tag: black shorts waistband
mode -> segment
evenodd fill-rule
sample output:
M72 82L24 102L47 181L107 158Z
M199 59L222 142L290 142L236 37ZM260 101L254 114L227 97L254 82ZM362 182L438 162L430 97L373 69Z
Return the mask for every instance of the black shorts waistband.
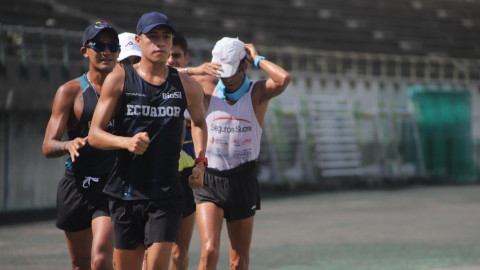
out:
M65 180L73 182L77 188L79 192L84 193L94 193L103 192L105 185L108 180L108 174L82 174L76 173L69 169L65 169Z
M235 178L236 176L240 177L244 177L245 175L249 173L253 175L253 171L256 166L257 162L258 161L254 160L242 164L234 168L228 170L220 171L215 169L209 168L205 168L205 173L215 176L227 178Z
M91 174L77 173L67 168L65 170L65 175L72 177L84 177L88 176L93 177L97 177L103 179L108 178L109 174Z

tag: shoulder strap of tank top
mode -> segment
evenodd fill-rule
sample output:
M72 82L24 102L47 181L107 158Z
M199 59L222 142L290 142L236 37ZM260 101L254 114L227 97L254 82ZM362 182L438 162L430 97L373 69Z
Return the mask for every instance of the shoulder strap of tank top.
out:
M127 89L129 91L127 92L134 91L131 89L135 89L134 86L134 79L135 73L133 67L130 65L124 67L125 74L124 85L124 93Z
M132 76L133 76L134 70L133 71L133 66L131 65L126 66L124 68L125 74L125 78Z
M89 85L88 80L87 82L86 74L88 73L84 73L84 74L76 79L79 81L82 92L84 92Z
M178 90L179 87L181 87L183 88L179 74L177 70L178 69L173 68L169 66L168 65L169 70L169 74L173 75L172 76L168 76L172 79L172 82Z
M250 95L251 97L253 93L253 89L258 81L250 81L249 89L248 91Z

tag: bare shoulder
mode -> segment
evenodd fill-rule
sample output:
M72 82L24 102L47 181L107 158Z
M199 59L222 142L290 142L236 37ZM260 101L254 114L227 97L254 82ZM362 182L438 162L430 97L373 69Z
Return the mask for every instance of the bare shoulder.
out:
M125 72L124 68L120 67L116 67L112 72L108 74L105 80L105 84L108 81L109 84L119 84L123 85L125 78Z
M268 80L259 80L257 81L256 81L254 86L253 87L252 92L254 95L257 94L262 94L266 87L266 81Z
M59 91L61 91L64 93L77 93L82 90L81 89L80 82L77 80L79 79L74 79L67 82L61 86L59 87Z
M269 98L265 95L266 91L266 84L267 80L258 80L260 81L256 81L254 87L253 85L252 94L252 102L255 104L260 104L265 103L266 100L268 103Z
M58 88L57 93L55 99L69 100L71 99L71 100L75 99L78 94L82 91L79 80L78 79L74 79L67 82Z
M217 78L213 76L204 75L200 76L197 76L193 75L195 76L191 76L192 79L199 83L202 87L206 95L211 95L213 92L215 88L218 83L218 78Z

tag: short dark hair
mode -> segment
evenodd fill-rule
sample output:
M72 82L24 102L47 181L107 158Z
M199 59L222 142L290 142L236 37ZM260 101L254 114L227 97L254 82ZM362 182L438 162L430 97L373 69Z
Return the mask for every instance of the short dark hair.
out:
M176 31L173 38L173 43L174 47L176 45L180 46L184 53L184 55L188 53L188 46L187 41L184 35L181 33L177 31Z
M246 56L240 61L239 66L243 64L243 62L244 64L246 60Z
M240 68L240 66L241 66L245 63L246 59L246 55L242 60L241 59L237 68L237 73Z

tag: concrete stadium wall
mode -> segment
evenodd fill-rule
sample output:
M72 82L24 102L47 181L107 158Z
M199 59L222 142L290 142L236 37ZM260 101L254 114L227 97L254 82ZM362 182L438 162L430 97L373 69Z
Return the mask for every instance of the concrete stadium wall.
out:
M51 108L54 96L58 87L69 79L76 77L81 74L83 67L83 62L73 63L70 77L65 77L61 65L52 65L50 71L50 78L41 77L41 63L29 63L28 76L22 76L19 70L19 63L11 60L8 64L7 76L0 76L0 203L0 212L24 209L55 207L57 185L63 174L65 157L47 160L42 153L42 144L46 127L51 113Z
M49 207L55 204L55 197L57 184L62 176L63 170L63 163L66 157L51 160L47 160L43 155L42 150L42 144L46 126L50 115L49 112L16 112L9 114L9 126L7 131L10 135L9 145L10 151L9 160L9 172L6 180L9 180L9 188L5 207L10 210L34 207L36 208Z

